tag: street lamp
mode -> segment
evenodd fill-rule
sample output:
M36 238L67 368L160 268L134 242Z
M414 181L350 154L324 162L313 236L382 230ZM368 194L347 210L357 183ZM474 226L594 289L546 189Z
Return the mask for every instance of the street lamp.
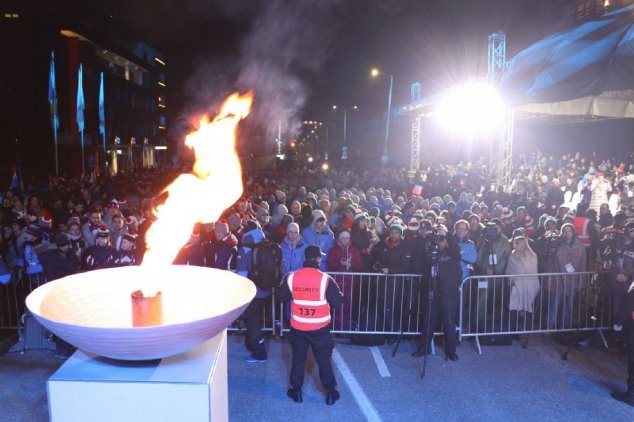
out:
M380 75L383 75L389 77L390 82L388 94L387 114L385 135L383 156L381 158L382 164L387 164L388 160L387 150L389 135L389 131L390 117L392 96L393 82L393 75L385 73L380 71L376 68L371 69L371 76L376 78Z
M343 117L344 115L343 124L343 140L342 155L342 159L347 159L347 112L348 108L344 106L343 111ZM336 105L332 105L333 110L335 110L339 107ZM351 107L354 110L358 110L358 105L357 107L356 105Z

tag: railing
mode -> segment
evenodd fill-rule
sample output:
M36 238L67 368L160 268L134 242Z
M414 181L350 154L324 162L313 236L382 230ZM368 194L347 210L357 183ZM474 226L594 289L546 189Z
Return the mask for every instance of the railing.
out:
M352 334L419 335L422 328L422 308L427 305L421 303L421 276L414 274L389 274L329 272L337 283L344 296L344 301L342 305L335 308L333 314L331 332L337 334ZM286 304L280 304L279 313L282 317L280 323L280 335L289 330L290 305Z
M597 331L606 343L601 330L611 329L611 291L606 277L594 272L577 273L556 273L520 275L472 276L462 281L459 310L458 329L460 338L474 338L477 349L481 353L480 338L484 336L521 335L558 332ZM422 276L412 274L341 273L330 273L344 294L344 303L333 310L332 329L333 334L378 335L420 335L424 322L424 312L427 307L427 296L423 289ZM21 316L25 309L24 300L31 291L44 281L43 277L15 272L9 285L0 285L0 329L18 329ZM281 335L289 330L290 304L276 304L275 289L265 303L263 313L263 331ZM229 327L229 331L242 331L245 326L238 320Z
M577 273L550 273L519 275L473 276L463 280L461 291L459 329L461 338L474 337L480 354L480 336L492 336L542 333L587 331L598 331L607 347L602 331L611 328L611 291L609 285L597 273L589 272Z

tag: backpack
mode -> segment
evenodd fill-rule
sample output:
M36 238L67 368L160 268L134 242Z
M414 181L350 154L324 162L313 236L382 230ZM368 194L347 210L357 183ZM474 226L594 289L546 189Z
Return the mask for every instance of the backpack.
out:
M244 244L243 246L249 247L253 249L252 264L251 268L249 272L248 278L254 282L256 286L263 290L268 290L278 285L281 280L282 256L282 251L280 245L274 242L266 240L257 244Z

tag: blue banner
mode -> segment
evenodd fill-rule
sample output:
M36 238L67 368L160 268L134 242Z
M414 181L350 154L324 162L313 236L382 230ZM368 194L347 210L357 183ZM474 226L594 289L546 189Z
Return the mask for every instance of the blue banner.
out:
M83 86L83 69L82 64L79 65L78 76L77 101L76 108L76 119L78 127L80 132L83 132L85 128L84 115L85 103L84 99Z
M54 58L54 50L51 53L50 67L49 76L48 97L48 101L50 106L50 111L51 125L54 131L57 131L59 128L59 122L57 106L56 84L56 80Z
M104 98L104 74L102 71L100 74L100 80L99 103L99 133L105 136L105 121Z

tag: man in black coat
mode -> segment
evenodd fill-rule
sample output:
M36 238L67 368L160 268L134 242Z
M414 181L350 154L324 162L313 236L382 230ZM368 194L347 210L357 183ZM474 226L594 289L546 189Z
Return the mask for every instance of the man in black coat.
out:
M47 250L40 255L39 259L43 267L43 271L47 281L52 281L74 273L79 267L80 263L79 258L71 249L71 241L69 237L66 233L58 233L55 237L55 242L56 248Z
M72 274L78 270L80 266L79 258L71 248L71 238L65 233L57 233L54 240L56 248L45 251L39 257L46 278L49 282ZM59 338L55 337L56 349L55 356L64 359L68 358L72 353L74 349L71 345Z
M428 353L430 348L434 330L439 314L442 320L444 334L446 358L453 361L457 361L458 357L456 353L457 340L456 335L456 312L459 302L459 290L462 278L462 271L460 266L461 252L456 240L442 224L435 227L434 240L437 244L437 250L432 257L432 276L430 282L431 298L431 307L425 315L422 333L422 348L416 352L414 356L422 356Z

